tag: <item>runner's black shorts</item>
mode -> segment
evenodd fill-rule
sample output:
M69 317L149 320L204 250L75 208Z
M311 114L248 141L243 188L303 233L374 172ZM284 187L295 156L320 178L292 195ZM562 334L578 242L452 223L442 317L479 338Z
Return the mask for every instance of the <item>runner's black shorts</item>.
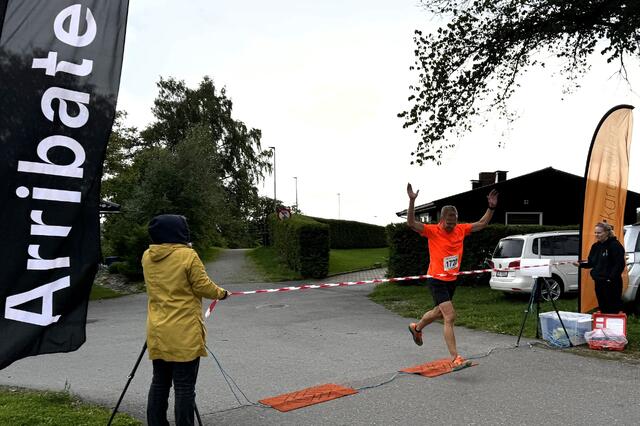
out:
M428 278L427 283L430 287L435 307L442 303L452 300L455 290L457 280L451 281L445 281L439 280L432 278Z

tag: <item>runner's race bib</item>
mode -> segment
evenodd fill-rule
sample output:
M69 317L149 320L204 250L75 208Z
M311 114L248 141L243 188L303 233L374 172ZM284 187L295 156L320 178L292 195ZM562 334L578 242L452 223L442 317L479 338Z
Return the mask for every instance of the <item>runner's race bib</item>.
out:
M447 271L452 270L458 268L458 257L459 256L456 255L452 256L448 256L444 258L444 271Z

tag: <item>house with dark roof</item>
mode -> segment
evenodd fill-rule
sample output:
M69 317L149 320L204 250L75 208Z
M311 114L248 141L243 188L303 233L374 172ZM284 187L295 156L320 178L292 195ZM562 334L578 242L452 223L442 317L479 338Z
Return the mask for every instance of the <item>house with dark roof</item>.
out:
M582 219L584 201L585 181L582 177L549 167L511 179L507 179L507 171L483 172L479 174L479 180L471 180L471 190L415 206L415 217L426 223L434 223L438 221L441 207L453 204L458 209L460 222L475 222L485 213L487 204L486 196L493 188L499 192L499 201L491 223L515 225L533 224L548 225L579 225ZM637 211L640 206L640 194L628 190L625 209L624 224L637 223ZM400 217L406 217L407 209L396 213Z

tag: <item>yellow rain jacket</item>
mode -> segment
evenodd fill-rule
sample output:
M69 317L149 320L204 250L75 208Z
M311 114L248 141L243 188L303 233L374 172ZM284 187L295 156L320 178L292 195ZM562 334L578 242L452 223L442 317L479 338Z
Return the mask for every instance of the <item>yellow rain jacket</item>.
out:
M196 252L186 244L166 243L164 244L152 244L143 254L142 263L148 298L147 335L147 343L150 360L161 359L166 361L187 362L202 356L207 356L205 348L206 331L202 313L202 298L221 299L225 297L226 291L219 287L208 277L203 264Z

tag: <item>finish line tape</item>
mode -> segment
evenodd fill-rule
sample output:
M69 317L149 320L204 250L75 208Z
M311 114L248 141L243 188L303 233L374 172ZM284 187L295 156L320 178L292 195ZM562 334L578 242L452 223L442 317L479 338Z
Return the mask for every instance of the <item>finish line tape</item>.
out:
M230 296L250 295L254 294L283 292L301 290L352 286L370 284L376 284L390 282L398 282L450 276L472 275L490 272L505 272L514 271L531 268L546 267L550 264L544 264L540 265L531 265L502 268L492 268L467 271L461 271L450 274L420 275L414 276L387 278L381 278L369 280L353 281L334 283L310 284L305 285L247 291L229 292ZM210 305L205 313L205 318L209 318L218 300L214 300ZM560 265L575 264L577 261L554 262L549 265Z

